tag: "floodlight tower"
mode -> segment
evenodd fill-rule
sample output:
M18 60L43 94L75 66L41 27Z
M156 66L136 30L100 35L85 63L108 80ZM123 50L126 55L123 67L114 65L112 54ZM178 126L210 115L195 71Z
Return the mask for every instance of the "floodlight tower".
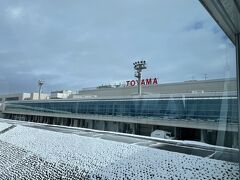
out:
M146 61L138 61L133 63L135 71L135 77L138 78L138 94L140 97L142 93L141 90L141 74L142 70L147 68L146 63Z
M38 83L39 87L39 91L38 95L39 93L38 100L42 99L41 98L41 95L42 87L44 83L44 81L43 80L39 80Z

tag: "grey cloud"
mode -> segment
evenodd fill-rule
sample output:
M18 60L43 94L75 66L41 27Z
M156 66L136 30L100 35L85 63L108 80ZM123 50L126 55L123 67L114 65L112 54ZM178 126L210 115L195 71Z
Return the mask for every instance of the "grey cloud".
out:
M200 79L204 73L208 73L210 78L219 78L224 77L224 66L227 60L231 65L231 75L235 76L234 61L234 48L198 1L189 0L185 2L175 1L161 1L155 0L151 1L137 0L130 1L126 0L120 1L105 0L101 1L68 1L64 0L46 1L14 1L8 2L2 0L0 10L0 60L1 64L0 73L1 80L0 85L0 93L31 91L35 91L37 79L42 79L46 81L45 92L57 89L76 89L127 79L133 79L132 61L144 59L148 62L149 67L144 73L144 77L158 77L161 82L170 82L188 80L193 76ZM222 44L226 45L225 51L218 47ZM15 16L9 15L15 10Z

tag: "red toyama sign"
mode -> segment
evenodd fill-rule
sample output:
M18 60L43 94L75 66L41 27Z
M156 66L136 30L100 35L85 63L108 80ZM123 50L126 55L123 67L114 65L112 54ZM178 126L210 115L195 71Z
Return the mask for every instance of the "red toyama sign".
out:
M157 78L151 78L147 79L142 79L141 81L141 85L157 85L158 83L158 82ZM138 85L139 81L138 83L138 80L132 80L130 81L126 81L128 87L129 86L133 86Z

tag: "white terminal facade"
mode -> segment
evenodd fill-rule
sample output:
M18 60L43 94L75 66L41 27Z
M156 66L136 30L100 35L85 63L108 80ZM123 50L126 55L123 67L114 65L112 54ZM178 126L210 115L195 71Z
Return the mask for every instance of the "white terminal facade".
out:
M49 97L45 96L39 100L32 99L25 95L17 100L13 98L3 102L3 115L5 118L53 124L81 127L101 130L121 132L150 136L153 131L160 130L170 132L175 139L194 140L205 142L212 144L223 145L233 147L237 147L237 141L236 137L237 129L237 98L236 79L221 79L179 82L175 83L158 84L157 78L142 79L142 95L139 97L137 86L131 81L127 81L125 86L100 86L95 88L79 90L76 94L70 91L53 91ZM227 139L224 144L219 144L216 137L220 132ZM225 115L222 112L222 108L226 109Z

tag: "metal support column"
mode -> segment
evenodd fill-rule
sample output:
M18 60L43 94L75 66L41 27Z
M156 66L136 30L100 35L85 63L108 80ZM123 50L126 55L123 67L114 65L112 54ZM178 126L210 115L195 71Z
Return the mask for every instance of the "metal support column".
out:
M138 78L138 95L141 96L142 95L141 86L141 73Z
M202 129L200 131L201 136L200 134L200 140L201 142L205 142L206 136L206 130Z

